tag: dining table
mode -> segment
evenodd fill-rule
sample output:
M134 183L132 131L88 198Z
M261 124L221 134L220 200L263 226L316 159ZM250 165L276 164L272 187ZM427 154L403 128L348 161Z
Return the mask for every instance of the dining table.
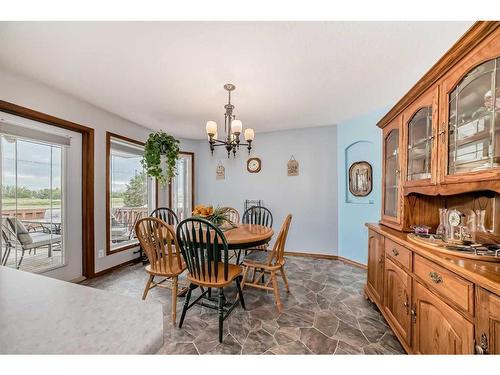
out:
M267 243L270 241L274 233L273 228L255 224L236 224L234 226L222 229L228 245L228 249L233 250L237 250L253 248Z

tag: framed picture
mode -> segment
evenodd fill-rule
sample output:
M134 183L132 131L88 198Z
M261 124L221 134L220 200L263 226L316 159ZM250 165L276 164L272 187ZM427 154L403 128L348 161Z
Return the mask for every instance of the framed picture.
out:
M288 161L287 166L287 175L290 176L298 176L299 174L299 162L296 160L295 159L293 155L292 155L291 159Z
M219 162L216 169L216 179L219 180L224 180L225 178L225 167Z
M372 167L368 162L364 161L359 161L352 164L349 169L349 190L351 194L357 197L364 197L370 194L373 186L372 181Z

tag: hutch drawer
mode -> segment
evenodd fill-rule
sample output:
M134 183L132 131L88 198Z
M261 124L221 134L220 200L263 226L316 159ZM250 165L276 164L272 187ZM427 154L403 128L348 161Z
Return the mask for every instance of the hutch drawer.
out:
M412 252L408 249L387 238L386 237L385 244L385 254L391 258L395 260L402 266L409 271L411 271Z
M443 296L449 301L464 311L472 315L474 314L474 285L470 282L421 256L415 254L414 263L414 274L420 278L423 283L435 291L439 295Z

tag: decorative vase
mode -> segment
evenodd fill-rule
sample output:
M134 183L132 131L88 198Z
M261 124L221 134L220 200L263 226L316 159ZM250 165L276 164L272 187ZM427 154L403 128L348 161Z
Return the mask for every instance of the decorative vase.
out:
M440 208L439 211L439 224L436 230L436 235L441 236L442 239L446 238L447 234L447 209L445 208Z

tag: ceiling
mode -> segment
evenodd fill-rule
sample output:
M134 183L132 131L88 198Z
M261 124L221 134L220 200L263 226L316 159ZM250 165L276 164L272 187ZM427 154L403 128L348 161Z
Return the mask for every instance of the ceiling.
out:
M223 89L224 83L231 82L237 86L232 99L237 117L242 120L244 127L252 127L259 132L337 124L348 119L395 103L473 23L469 22L0 22L0 66L42 82L143 126L154 129L161 129L180 137L202 139L207 119L218 121L220 134L227 94Z

